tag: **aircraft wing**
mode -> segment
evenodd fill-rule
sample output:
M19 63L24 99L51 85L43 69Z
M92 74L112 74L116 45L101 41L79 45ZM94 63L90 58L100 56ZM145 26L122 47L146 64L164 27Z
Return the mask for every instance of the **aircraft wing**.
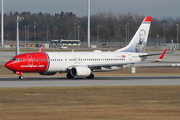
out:
M161 62L157 60L154 61L149 61L137 62L133 62L129 63L131 62L126 63L122 63L112 64L104 64L92 65L88 65L89 68L93 68L104 67L117 66L127 66L125 65L129 66L137 64L143 64L150 63Z
M117 66L127 66L125 65L130 66L136 64L143 64L150 63L154 63L162 61L163 58L167 50L168 49L165 49L159 58L159 59L151 61L147 61L137 62L131 62L123 63L109 64L104 64L92 65L88 65L89 68L93 68L104 67ZM153 54L156 55L160 55L158 54Z

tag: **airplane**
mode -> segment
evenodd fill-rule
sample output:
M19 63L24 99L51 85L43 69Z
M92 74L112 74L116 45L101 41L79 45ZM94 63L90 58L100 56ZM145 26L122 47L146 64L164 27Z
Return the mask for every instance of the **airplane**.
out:
M72 79L77 76L77 77L82 76L87 78L88 79L94 79L94 77L93 72L97 72L110 71L122 69L133 66L133 65L143 63L147 63L158 62L162 60L165 53L167 49L162 53L155 54L149 54L145 53L145 49L147 41L150 26L151 22L151 17L147 16L143 21L132 39L128 45L123 48L117 50L112 52L103 52L99 50L95 50L92 52L73 52L75 51L69 52L43 52L43 47L42 45L39 52L29 53L20 54L16 56L15 56L5 64L5 67L9 69L19 76L19 79L23 79L23 73L30 73L35 72L40 74L41 75L53 75L57 73L57 72L62 73L67 73L67 77L68 79ZM161 55L158 60L152 61L143 61L149 56L156 55L160 55L158 54L161 54Z

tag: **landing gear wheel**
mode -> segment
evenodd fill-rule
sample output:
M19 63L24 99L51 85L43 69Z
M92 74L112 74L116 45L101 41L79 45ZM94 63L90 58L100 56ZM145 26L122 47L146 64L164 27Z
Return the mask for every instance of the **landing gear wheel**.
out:
M18 78L22 80L23 78L23 76L18 76L20 77Z
M91 74L87 77L85 78L89 79L94 79L94 75L92 74Z
M67 77L69 79L74 79L74 75L73 77L70 72L68 72Z

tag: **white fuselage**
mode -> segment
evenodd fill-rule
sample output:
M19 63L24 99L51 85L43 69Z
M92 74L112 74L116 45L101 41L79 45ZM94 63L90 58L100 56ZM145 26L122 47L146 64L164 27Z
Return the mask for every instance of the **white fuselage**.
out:
M127 63L140 62L143 60L139 57L140 53L142 55L143 53L122 52L46 52L46 53L49 57L49 67L47 71L48 72L66 72L69 67L74 66L82 66L97 65L101 65L101 66L109 64ZM119 67L115 68L117 66L114 66L114 70L119 68L120 69ZM111 67L111 70L113 70L113 67ZM103 68L100 70L100 71L103 71L103 69ZM104 69L105 70L107 70L108 69ZM146 54L145 52L144 54Z

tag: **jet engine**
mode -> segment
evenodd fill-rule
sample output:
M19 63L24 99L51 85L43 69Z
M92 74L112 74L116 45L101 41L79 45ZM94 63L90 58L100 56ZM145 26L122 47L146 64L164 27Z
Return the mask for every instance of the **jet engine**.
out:
M86 66L75 66L77 67L73 67L70 72L72 76L89 76L91 74L91 70Z

